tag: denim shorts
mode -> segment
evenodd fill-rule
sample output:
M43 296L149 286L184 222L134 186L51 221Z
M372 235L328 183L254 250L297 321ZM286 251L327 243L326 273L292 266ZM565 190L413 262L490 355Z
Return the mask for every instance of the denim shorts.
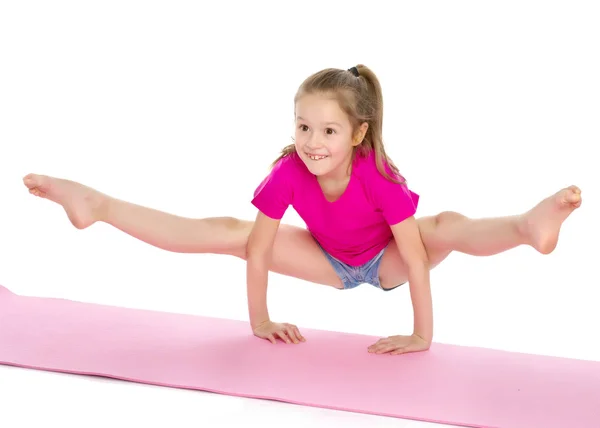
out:
M321 249L339 277L342 281L344 290L355 288L365 283L372 285L384 291L390 291L404 284L404 283L399 284L394 287L386 289L382 287L379 278L379 268L385 249L383 249L370 260L359 266L352 266L341 261L331 255L317 242L317 244Z

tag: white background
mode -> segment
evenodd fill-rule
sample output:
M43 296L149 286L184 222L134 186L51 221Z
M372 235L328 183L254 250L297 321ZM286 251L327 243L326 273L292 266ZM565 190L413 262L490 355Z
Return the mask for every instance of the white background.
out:
M0 8L0 283L16 293L247 320L244 263L228 256L173 254L148 246L102 223L84 231L73 229L60 206L29 196L20 179L30 171L78 180L116 197L185 216L202 217L224 215L252 219L251 194L293 132L293 95L303 79L318 69L366 64L380 76L385 98L384 131L387 149L420 198L419 216L452 209L473 217L518 214L563 187L575 183L583 189L584 205L564 224L558 249L546 257L524 247L484 259L455 253L432 274L435 314L435 341L600 361L597 263L600 174L597 170L600 114L599 11L593 1L547 2L292 2L136 2L123 0L98 2L2 2ZM216 417L209 426L289 426L416 427L428 424L106 380L0 367L0 425L14 427L44 424L80 425L197 426ZM380 335L411 333L413 316L407 287L385 294L367 285L348 293L272 274L269 295L271 317L304 327ZM300 226L302 222L291 209L284 220Z

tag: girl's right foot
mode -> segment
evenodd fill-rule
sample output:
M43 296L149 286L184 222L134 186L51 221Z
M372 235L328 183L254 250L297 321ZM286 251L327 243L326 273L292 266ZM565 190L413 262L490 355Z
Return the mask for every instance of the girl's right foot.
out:
M521 217L522 219L520 226L521 231L530 245L542 254L549 254L556 248L558 241L560 231L563 223L573 211L580 207L582 200L581 191L578 187L573 185L563 189L548 197L543 200Z
M33 195L50 200L62 206L71 222L76 228L81 229L87 228L94 223L105 219L109 199L108 196L101 193L96 190L73 181L35 174L28 174L22 179L25 185Z

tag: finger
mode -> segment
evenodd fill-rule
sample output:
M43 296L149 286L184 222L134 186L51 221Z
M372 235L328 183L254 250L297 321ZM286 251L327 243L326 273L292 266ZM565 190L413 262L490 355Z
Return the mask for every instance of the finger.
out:
M305 340L301 334L297 326L296 326L292 324L287 324L288 330L287 330L291 337L294 338L294 337L299 341L303 341ZM294 342L297 343L299 342Z
M382 345L378 343L376 343L368 347L368 351L372 353L376 352Z
M387 353L397 349L398 345L396 345L389 343L391 344L386 344L378 347L378 348L375 352L375 353L380 354Z
M370 350L369 352L379 354L387 352L390 350L393 350L396 346L390 343L378 343L374 345L373 345Z
M291 342L285 331L286 330L278 330L276 333L281 339L287 343L291 343Z
M391 352L392 355L396 355L414 352L418 352L423 350L423 347L417 345L411 344L408 345L403 347L398 348Z
M295 326L294 325L294 330L296 334L296 335L302 342L306 341L306 340L302 334L300 333L299 329Z
M374 352L382 346L389 342L389 339L387 338L382 338L384 339L380 339L375 343L369 346L368 349L370 352Z
M378 353L383 353L392 352L398 349L404 349L414 346L414 344L410 342L408 338L401 338L403 339L398 339L387 341L383 343L378 346Z
M370 352L378 353L385 352L396 347L401 346L396 342L398 341L394 341L390 338L383 338L378 341L374 344L370 346Z
M378 342L371 346L371 352L375 352L380 351L385 348L385 353L396 348L402 348L411 345L411 341L410 337L402 336L397 336L393 337L389 337L384 339L380 339Z
M405 345L407 346L402 346L398 347L390 352L391 355L396 355L403 354L409 352L410 352L411 346L409 345Z
M297 340L295 343L299 343L305 341L297 326L293 325L291 325L290 328L291 328L291 332L293 335Z
M273 344L276 344L276 339L272 333L271 333L267 335L267 339Z
M296 335L296 333L293 327L288 325L286 328L286 332L288 336L292 341L292 342L296 344L299 343L299 339Z

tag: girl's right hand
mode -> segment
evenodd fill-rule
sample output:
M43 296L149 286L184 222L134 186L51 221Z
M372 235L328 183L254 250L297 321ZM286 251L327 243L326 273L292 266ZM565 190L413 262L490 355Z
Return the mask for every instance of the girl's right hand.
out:
M276 343L276 338L278 337L286 343L296 343L304 342L305 338L300 333L296 326L288 323L276 323L269 321L265 321L253 329L254 335L260 338L266 339L270 341L274 344Z

